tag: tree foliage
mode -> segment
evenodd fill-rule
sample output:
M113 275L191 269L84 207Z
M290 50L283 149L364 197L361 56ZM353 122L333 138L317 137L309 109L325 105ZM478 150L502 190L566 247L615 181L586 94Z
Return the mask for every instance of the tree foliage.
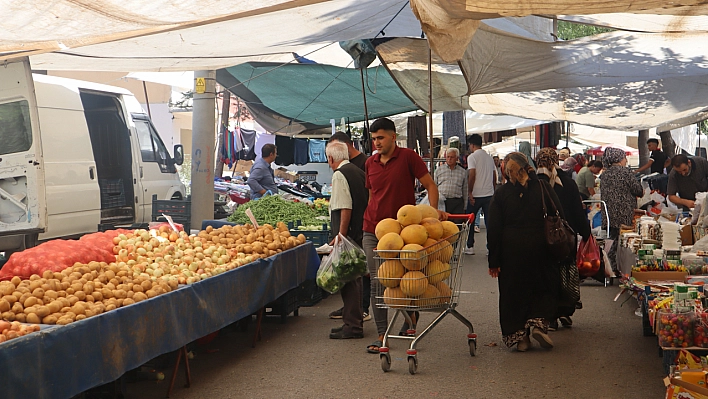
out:
M614 31L613 29L589 25L563 21L558 21L557 35L560 40L571 40L603 33Z

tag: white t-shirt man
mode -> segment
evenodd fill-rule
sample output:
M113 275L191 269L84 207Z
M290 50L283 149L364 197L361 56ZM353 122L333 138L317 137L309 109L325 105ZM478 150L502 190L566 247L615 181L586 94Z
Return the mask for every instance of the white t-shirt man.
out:
M477 149L473 153L469 155L467 160L468 164L468 169L475 169L475 177L474 186L472 190L472 194L473 198L490 197L494 195L494 173L496 168L493 159L488 153L481 149Z

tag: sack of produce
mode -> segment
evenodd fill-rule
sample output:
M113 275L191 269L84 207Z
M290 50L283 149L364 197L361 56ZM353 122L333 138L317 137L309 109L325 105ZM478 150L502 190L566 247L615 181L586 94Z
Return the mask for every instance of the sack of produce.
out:
M317 273L317 277L316 281L319 286L326 291L333 294L340 290L345 284L368 273L365 253L359 246L340 234L336 237L333 249L330 255L324 258Z
M110 263L116 260L114 253L110 250L93 246L90 242L75 240L61 240L57 239L41 244L36 247L12 254L7 262L0 270L0 280L9 280L13 277L29 278L34 274L42 276L45 271L50 270L54 272L60 272L68 267L73 265L77 262L86 264L92 261Z
M577 253L576 260L577 265L580 276L587 277L594 276L599 271L600 265L600 251L595 238L591 235L588 239L581 242Z

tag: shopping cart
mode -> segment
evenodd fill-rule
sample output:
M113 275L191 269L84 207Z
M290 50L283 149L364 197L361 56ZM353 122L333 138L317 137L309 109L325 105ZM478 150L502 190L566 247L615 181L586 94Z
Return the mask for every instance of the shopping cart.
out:
M605 201L599 200L583 200L583 203L590 206L600 205L600 212L604 213L604 215L607 225L606 230L600 229L598 234L593 234L598 244L601 254L600 259L601 263L600 268L596 275L589 277L604 284L605 287L614 285L614 278L605 276L605 239L609 239L610 234L609 219L609 215ZM609 248L607 248L608 252Z
M378 273L373 277L380 282L375 287L376 291L375 295L377 307L390 309L395 311L389 323L379 350L382 370L389 371L391 366L391 357L388 345L389 339L411 340L410 345L406 352L409 366L409 372L415 375L418 365L416 344L450 313L468 328L467 339L471 356L475 356L477 336L471 323L455 309L458 303L461 278L463 251L471 225L474 221L474 214L469 215L448 215L449 219L464 219L463 223L458 224L459 232L417 252L409 251L375 251L375 257L378 267ZM438 312L437 317L418 334L410 314L414 312ZM400 314L412 328L406 331L406 335L391 335L392 330Z

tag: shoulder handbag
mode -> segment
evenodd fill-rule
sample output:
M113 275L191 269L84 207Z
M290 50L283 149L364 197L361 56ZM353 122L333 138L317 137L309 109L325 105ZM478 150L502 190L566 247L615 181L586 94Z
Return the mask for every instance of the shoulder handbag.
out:
M539 181L541 192L542 202L544 214L544 232L550 255L552 259L559 261L567 258L576 252L575 243L576 234L566 221L560 215L554 201L550 201L553 208L551 214L549 214L545 201L547 190L540 179Z

